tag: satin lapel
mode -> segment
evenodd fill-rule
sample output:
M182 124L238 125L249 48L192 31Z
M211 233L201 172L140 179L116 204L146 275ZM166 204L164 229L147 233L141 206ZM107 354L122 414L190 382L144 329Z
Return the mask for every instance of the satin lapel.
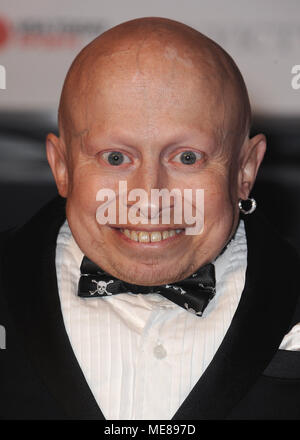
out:
M88 386L71 347L64 325L61 311L56 277L55 260L56 240L59 228L65 219L65 204L63 199L57 198L45 208L32 220L14 235L10 241L7 251L6 265L7 295L12 315L15 319L15 324L19 329L25 347L36 371L62 408L68 419L105 419L98 406Z
M245 284L241 299L231 324L220 346L211 363L173 417L174 420L183 419L223 419L229 414L231 410L247 392L270 362L288 329L299 294L299 260L294 250L279 237L257 212L244 218L246 231L248 251L248 261Z

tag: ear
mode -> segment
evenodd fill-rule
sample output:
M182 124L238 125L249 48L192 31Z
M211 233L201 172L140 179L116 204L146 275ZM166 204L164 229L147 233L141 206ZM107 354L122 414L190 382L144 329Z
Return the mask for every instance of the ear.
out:
M51 168L56 184L59 194L63 197L67 197L68 191L69 182L66 150L64 143L58 137L51 133L47 135L46 144L46 149L48 162Z
M259 167L263 159L266 149L266 137L262 134L258 134L252 138L247 140L243 146L241 153L241 163L239 172L238 185L238 194L239 198L246 200L248 198L255 181Z

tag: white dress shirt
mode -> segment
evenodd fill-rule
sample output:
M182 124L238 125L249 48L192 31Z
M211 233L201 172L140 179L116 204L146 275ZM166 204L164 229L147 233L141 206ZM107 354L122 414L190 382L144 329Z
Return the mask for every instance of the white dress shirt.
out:
M125 293L101 298L81 298L77 296L77 291L83 254L73 238L66 220L58 234L56 254L56 266L59 294L64 322L71 345L88 384L98 404L106 419L125 420L167 420L171 419L212 360L228 329L240 299L244 287L247 262L247 247L244 222L241 221L235 236L226 249L214 262L216 274L216 294L206 308L202 317L196 316L158 294L137 295ZM280 348L295 350L300 350L300 324L284 338Z

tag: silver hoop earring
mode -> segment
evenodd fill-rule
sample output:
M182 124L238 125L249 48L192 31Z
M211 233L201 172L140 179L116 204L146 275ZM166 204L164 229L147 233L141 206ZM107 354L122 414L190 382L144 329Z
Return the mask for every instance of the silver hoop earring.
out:
M249 199L245 200L240 199L238 205L239 203L239 208L242 213L246 215L254 212L257 206L257 204L254 198L247 198ZM247 210L244 209L242 205L242 201L243 202L251 203L251 205L249 209Z

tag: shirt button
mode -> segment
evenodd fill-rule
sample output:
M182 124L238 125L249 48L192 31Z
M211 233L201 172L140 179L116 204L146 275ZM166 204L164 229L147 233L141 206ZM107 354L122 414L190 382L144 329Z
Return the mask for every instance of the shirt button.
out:
M167 352L163 345L159 344L160 345L155 346L153 350L154 354L154 356L158 359L162 359L166 357L167 356Z

